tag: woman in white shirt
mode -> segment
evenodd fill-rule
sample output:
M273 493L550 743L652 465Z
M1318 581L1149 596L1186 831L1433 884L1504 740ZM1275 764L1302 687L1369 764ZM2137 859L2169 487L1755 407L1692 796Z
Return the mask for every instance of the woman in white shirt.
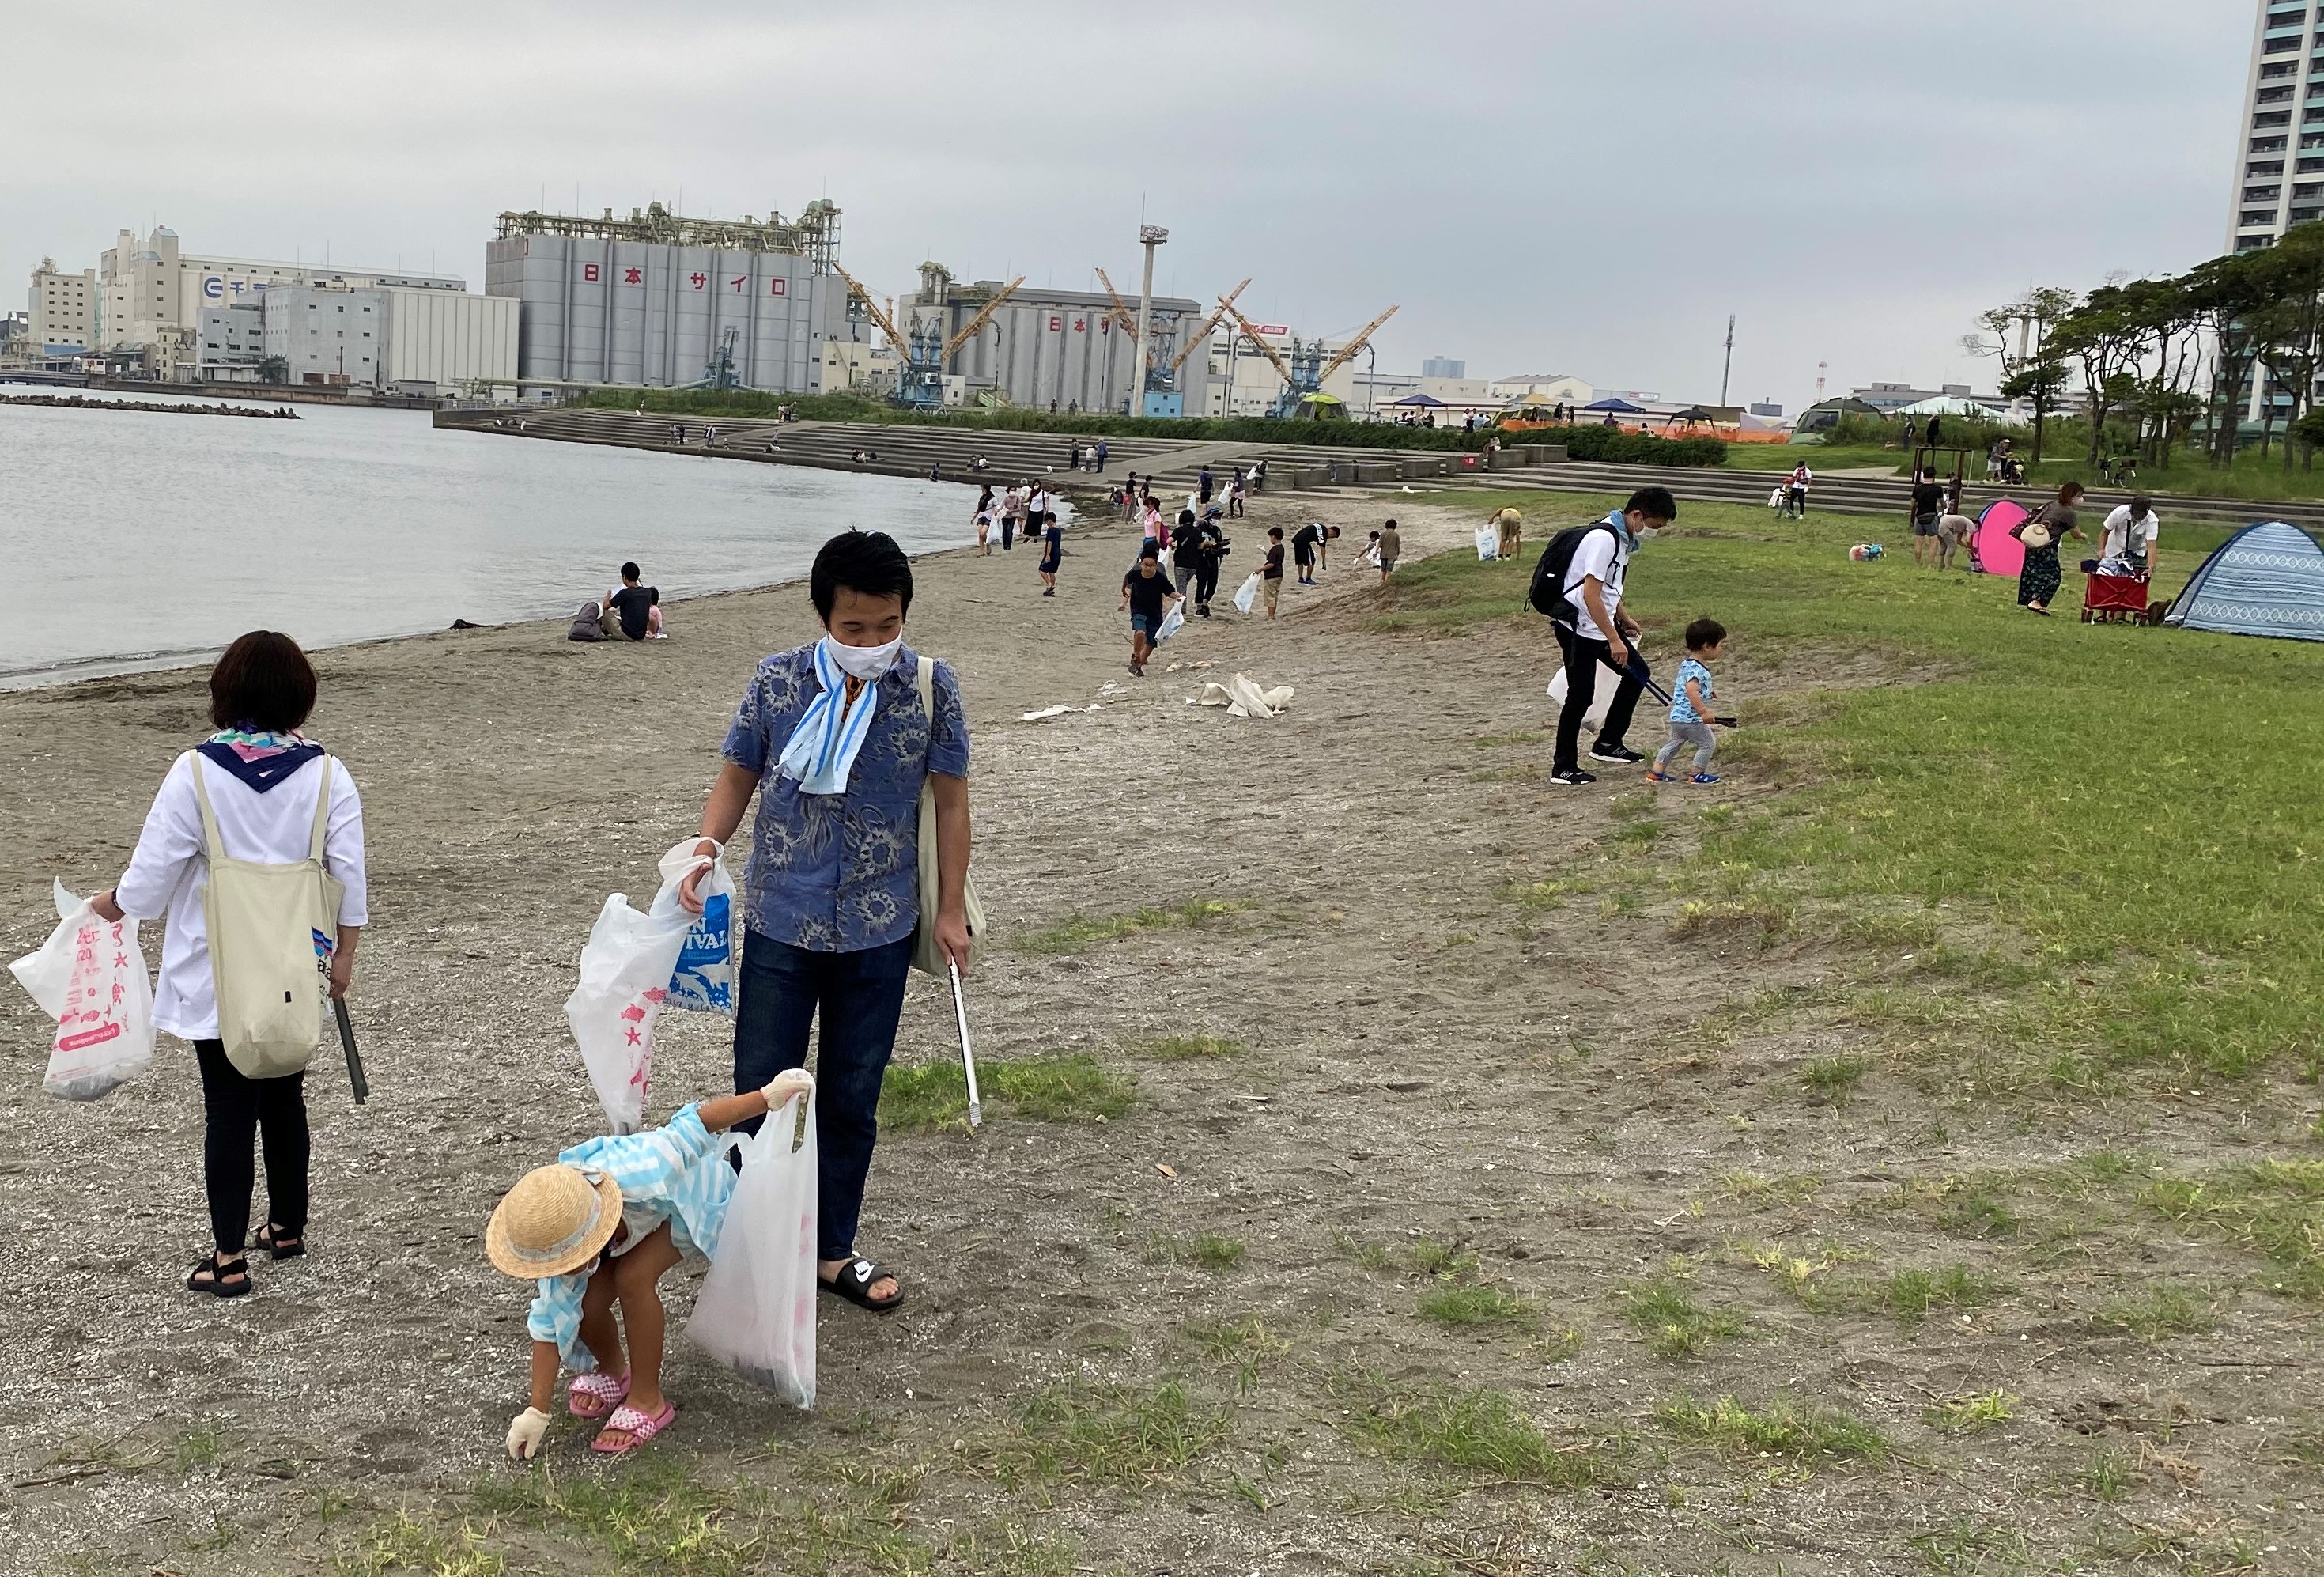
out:
M174 761L151 808L128 868L115 889L92 901L106 919L168 918L154 1014L155 1027L193 1043L202 1080L207 1123L205 1177L216 1249L187 1278L188 1289L223 1297L244 1296L252 1286L244 1255L254 1184L253 1142L263 1131L269 1197L267 1222L252 1243L279 1260L304 1254L309 1148L301 1072L273 1078L248 1078L229 1061L221 1042L205 914L208 856L194 774L197 759L227 859L289 864L309 859L325 752L298 733L316 701L316 675L298 644L281 633L254 631L231 644L210 675L211 719L221 732ZM325 823L325 867L345 887L328 968L330 996L342 997L349 987L359 929L368 919L362 814L357 789L336 761L328 774L330 801Z

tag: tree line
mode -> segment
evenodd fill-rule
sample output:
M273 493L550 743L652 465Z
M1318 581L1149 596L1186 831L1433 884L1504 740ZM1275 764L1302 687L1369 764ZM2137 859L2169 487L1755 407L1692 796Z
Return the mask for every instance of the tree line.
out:
M2293 465L2294 438L2304 456L2324 442L2324 410L2315 402L2317 378L2324 367L2324 223L2294 226L2274 246L2220 255L2174 277L2113 281L2079 299L2070 290L2046 286L1978 316L1979 331L1963 338L1965 350L1998 359L2003 395L2029 401L2034 413L2033 456L2040 459L2049 418L2069 408L2068 392L2078 377L2083 388L2077 413L2089 417L2089 462L2095 467L2111 432L2126 435L2144 465L2167 466L2175 448L2199 449L2215 468L2231 466L2241 440L2250 383L2257 376L2266 390L2258 441L2264 457L2283 428L2283 465Z

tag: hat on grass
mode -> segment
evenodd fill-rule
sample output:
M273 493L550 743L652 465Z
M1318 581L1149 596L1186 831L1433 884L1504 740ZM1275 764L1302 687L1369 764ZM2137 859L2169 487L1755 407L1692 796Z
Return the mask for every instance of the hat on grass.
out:
M495 1268L515 1278L534 1279L569 1274L595 1257L610 1239L622 1218L622 1195L619 1185L604 1174L562 1164L549 1164L529 1172L503 1198L489 1221L485 1242L487 1256Z

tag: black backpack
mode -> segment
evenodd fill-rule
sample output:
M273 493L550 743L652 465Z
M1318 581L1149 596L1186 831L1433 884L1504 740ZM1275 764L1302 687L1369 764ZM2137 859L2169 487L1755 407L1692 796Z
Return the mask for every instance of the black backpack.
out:
M1564 594L1564 586L1573 559L1585 537L1593 530L1614 530L1610 521L1601 519L1579 526L1563 529L1551 538L1536 567L1527 597L1528 604L1536 612L1571 629L1579 622L1580 611Z

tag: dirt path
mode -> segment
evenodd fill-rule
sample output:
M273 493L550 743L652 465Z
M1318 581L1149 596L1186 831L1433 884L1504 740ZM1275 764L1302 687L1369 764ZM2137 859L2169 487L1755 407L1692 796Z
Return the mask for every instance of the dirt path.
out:
M1816 945L1766 950L1718 922L1685 939L1626 882L1648 836L1683 844L1702 808L1768 792L1748 770L1702 800L1549 788L1541 632L1425 640L1358 629L1370 574L1335 569L1323 593L1286 590L1285 620L1197 622L1166 655L1211 669L1130 680L1114 592L1127 537L1076 540L1054 603L1038 598L1028 553L924 560L915 642L957 662L973 707L979 878L1001 932L973 987L981 1053L994 1061L1084 1052L1135 1092L1115 1116L890 1133L874 1168L862 1244L908 1279L912 1306L889 1323L825 1312L817 1414L783 1412L674 1341L669 1383L682 1420L639 1472L660 1498L622 1526L693 1507L745 1553L722 1567L622 1545L611 1514L457 1497L516 1476L496 1460L521 1387L525 1294L484 1265L480 1229L505 1184L601 1122L559 1012L583 936L606 890L649 891L659 853L691 830L727 715L752 660L811 632L798 587L679 605L666 646L571 647L536 625L328 652L316 734L346 757L366 793L374 892L356 1002L375 1095L357 1111L328 1058L317 1065L314 1250L237 1304L198 1302L176 1289L201 1237L198 1095L189 1057L167 1041L150 1080L90 1108L40 1095L33 1010L7 992L0 1033L21 1055L0 1092L8 1353L0 1379L0 1569L207 1572L454 1568L463 1517L516 1570L872 1570L1530 1573L1576 1569L1794 1573L1924 1570L1910 1539L1954 1539L1972 1560L2088 1549L2114 1524L2173 1529L2186 1550L2309 1545L2315 1526L2251 1461L2317 1406L2304 1326L2262 1307L2196 1351L2090 1333L2070 1290L2108 1268L2088 1238L2054 1283L1970 1231L1930 1235L1950 1194L1914 1194L1914 1179L2057 1166L2077 1145L2046 1129L1944 1137L1937 1104L1899 1078L1856 1102L1802 1099L1799 1069L1842 1041L1734 1010L1853 966ZM201 730L193 678L145 676L0 698L24 751L0 779L0 944L33 945L51 873L86 888L116 871L167 761ZM1897 1267L1962 1260L2015 1291L1917 1319L1813 1314L1751 1256L1761 1240ZM1842 1407L1887 1435L1896 1457L1718 1455L1654 1409L1726 1395ZM720 1024L666 1025L654 1107L725 1086ZM1201 679L1238 670L1299 691L1287 717L1249 723L1184 704ZM1961 1440L1923 1421L1935 1400L2006 1391L2021 1421ZM915 982L899 1059L951 1056L948 998ZM1415 501L1406 548L1467 548L1469 516ZM1640 1293L1703 1312L1693 1351L1667 1356ZM1291 505L1265 500L1237 531L1231 585ZM606 1488L561 1423L550 1481ZM2070 1492L2118 1446L2128 1502ZM1738 693L1820 682L1741 661ZM1232 1041L1233 1055L1168 1058L1165 1037ZM1059 925L1231 905L1187 923ZM1376 505L1323 504L1360 543ZM2228 1251L2181 1247L2173 1274L2226 1264ZM1025 710L1102 706L1030 725ZM669 1283L682 1314L699 1268Z

